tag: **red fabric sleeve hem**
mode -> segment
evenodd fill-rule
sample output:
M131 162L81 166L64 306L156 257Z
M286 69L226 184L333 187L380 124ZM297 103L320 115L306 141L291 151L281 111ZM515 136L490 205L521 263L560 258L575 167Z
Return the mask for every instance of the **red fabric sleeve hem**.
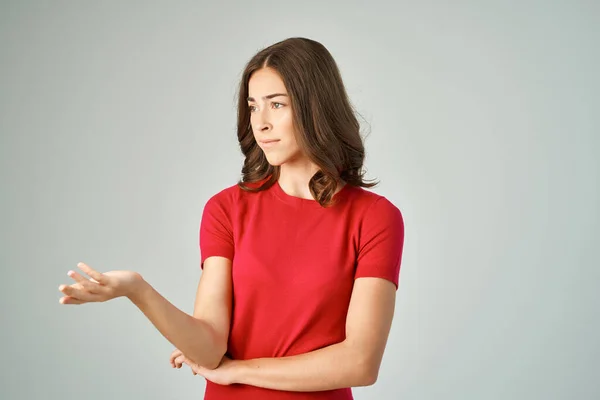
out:
M387 275L372 273L367 272L365 273L361 273L355 274L354 278L355 280L359 278L379 278L387 280L391 282L395 285L396 290L400 289L399 288L399 281L394 277Z
M207 258L215 256L223 257L233 261L234 252L229 249L216 247L212 248L209 247L202 252L200 264L200 268L203 269L204 263Z

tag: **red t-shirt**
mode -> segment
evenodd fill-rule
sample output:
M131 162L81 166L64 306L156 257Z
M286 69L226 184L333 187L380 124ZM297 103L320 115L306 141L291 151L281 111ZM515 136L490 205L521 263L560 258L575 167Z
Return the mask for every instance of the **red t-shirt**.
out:
M233 309L227 354L234 359L246 359L290 356L305 353L343 341L345 337L345 323L354 280L360 277L380 277L393 282L397 289L404 238L404 224L400 210L384 197L361 188L345 185L335 196L339 203L330 208L324 208L316 201L287 195L277 182L267 190L256 193L247 192L235 185L224 190L209 199L204 209L200 230L201 264L210 256L221 256L232 259ZM319 392L293 392L279 391L238 384L227 386L218 385L207 381L205 400L271 399L284 400L312 399L343 400L352 399L351 388Z

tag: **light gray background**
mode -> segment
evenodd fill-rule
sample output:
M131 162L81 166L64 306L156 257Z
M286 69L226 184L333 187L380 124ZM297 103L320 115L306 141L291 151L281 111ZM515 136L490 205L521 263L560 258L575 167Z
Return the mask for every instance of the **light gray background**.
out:
M593 1L266 2L22 1L0 2L0 209L2 306L0 399L159 399L202 398L204 382L186 369L172 370L167 361L172 348L136 308L125 299L77 307L59 305L58 285L71 282L65 273L81 260L100 270L135 269L177 306L190 313L199 276L197 234L203 205L210 196L238 179L242 159L235 138L235 92L244 63L260 48L291 36L306 36L325 43L338 62L351 98L364 120L369 176L382 180L375 191L388 197L404 212L406 239L396 316L377 385L354 391L357 399L587 399L600 398L598 278L599 180L600 5Z

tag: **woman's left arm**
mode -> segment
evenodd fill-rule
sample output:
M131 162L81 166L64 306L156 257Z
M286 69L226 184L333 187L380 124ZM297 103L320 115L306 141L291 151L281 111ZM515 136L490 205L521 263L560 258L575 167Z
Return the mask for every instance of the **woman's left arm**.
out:
M346 324L346 339L342 342L304 354L277 358L264 358L248 360L224 360L223 364L214 370L198 369L193 368L195 372L216 383L224 384L239 383L276 390L293 391L321 391L351 387L372 385L376 381L390 330L395 307L396 287L393 282L380 278L356 278L349 307Z

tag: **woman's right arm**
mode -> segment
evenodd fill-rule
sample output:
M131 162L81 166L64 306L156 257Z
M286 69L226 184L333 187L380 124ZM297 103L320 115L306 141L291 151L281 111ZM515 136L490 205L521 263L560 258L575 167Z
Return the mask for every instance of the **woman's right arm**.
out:
M232 290L231 261L223 257L210 257L205 260L197 291L193 314L192 316L180 310L162 296L150 285L144 281L136 292L128 297L146 316L164 337L194 362L206 368L213 369L217 367L227 350L228 339L232 306Z

